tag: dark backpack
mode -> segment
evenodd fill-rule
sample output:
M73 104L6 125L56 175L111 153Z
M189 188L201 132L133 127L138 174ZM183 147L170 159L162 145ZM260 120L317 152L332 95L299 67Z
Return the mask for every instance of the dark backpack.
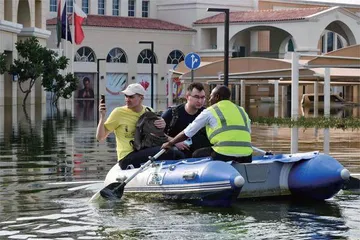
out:
M179 117L178 112L181 107L185 105L186 104L181 104L179 105L170 107L170 108L172 112L172 118L170 122L169 127L167 129L167 135L169 135L171 131L174 127Z
M211 144L207 137L206 131L205 127L201 129L200 129L197 134L195 134L192 138L192 144L190 147L191 150L194 151L198 149L211 146ZM179 118L179 109L185 105L186 104L181 104L179 105L170 107L170 108L172 112L172 118L167 129L166 134L169 135L170 135L171 131L175 126Z
M147 148L158 146L160 146L164 143L167 142L167 137L165 136L164 129L157 128L154 124L154 121L159 119L156 113L151 111L147 108L147 111L143 114L141 115L136 124L135 136L133 141L131 141L133 147L135 151L138 151L142 149Z

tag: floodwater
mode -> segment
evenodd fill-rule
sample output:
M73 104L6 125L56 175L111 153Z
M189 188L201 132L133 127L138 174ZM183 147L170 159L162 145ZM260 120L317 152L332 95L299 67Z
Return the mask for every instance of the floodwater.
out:
M60 106L59 110L46 106L32 106L25 111L20 107L0 107L0 239L175 239L339 239L360 239L360 194L358 190L341 192L333 198L323 202L296 202L288 200L256 200L240 201L229 208L217 208L201 207L188 204L141 199L124 195L121 201L109 203L88 203L89 198L101 187L101 183L107 172L116 161L114 138L110 138L104 143L99 143L95 140L96 118L96 108L92 102L85 101ZM298 148L300 152L317 150L328 151L352 172L360 173L360 130L308 129L300 129L298 131ZM260 126L252 125L253 144L258 148L278 152L289 152L291 144L291 129L272 126Z

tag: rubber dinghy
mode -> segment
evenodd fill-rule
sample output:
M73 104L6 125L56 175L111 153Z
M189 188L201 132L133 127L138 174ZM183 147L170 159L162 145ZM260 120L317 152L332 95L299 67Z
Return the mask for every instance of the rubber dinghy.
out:
M324 200L330 198L339 192L343 185L350 177L350 173L335 159L330 156L316 152L286 154L254 156L252 163L237 163L212 160L210 158L161 161L156 161L138 174L128 183L124 189L125 194L131 193L151 195L162 198L191 201L201 205L222 206L229 205L238 198L245 198L291 196L307 200ZM120 170L118 163L108 173L104 182L105 186L115 182L121 182L133 174L137 169Z

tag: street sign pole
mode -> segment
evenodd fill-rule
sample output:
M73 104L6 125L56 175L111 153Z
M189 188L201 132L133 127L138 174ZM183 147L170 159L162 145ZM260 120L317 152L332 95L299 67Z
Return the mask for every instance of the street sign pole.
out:
M191 82L195 81L194 80L194 71L195 70L191 69Z

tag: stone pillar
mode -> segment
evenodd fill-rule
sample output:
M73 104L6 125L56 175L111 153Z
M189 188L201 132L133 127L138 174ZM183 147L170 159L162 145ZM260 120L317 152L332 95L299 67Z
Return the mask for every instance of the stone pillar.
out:
M329 117L330 115L330 81L330 68L325 68L324 75L324 117Z
M318 101L319 103L318 98L318 87L319 83L317 81L315 82L314 83L314 117L318 117L318 104L319 106Z
M235 86L235 100L236 104L239 104L240 96L240 92L238 91L240 91L239 87L240 87L237 83Z
M17 135L18 131L18 117L17 110L18 106L15 104L14 106L14 104L10 107L12 107L12 123L14 134L15 135Z
M245 94L246 96L245 91L246 93L245 88L246 88L245 81L246 80L241 80L240 83L241 81L241 97L240 95L241 99L241 106L245 108L245 101L246 97Z
M299 96L298 98L299 92L299 54L295 52L293 52L292 55L292 64L291 75L292 79L291 88L291 118L296 120L298 118L299 106Z
M281 116L283 119L286 115L287 98L286 94L287 90L286 91L286 86L281 86L281 98L282 96L281 105Z
M279 113L278 114L279 104L279 80L275 80L274 83L274 117L278 117Z
M299 139L298 133L298 129L297 127L293 127L292 129L291 127L291 153L294 154L292 153L297 153L298 151L298 137Z
M325 145L323 145L324 149L323 150L325 154L329 154L330 152L330 133L329 128L325 128L324 131L323 135L324 134L323 144Z

